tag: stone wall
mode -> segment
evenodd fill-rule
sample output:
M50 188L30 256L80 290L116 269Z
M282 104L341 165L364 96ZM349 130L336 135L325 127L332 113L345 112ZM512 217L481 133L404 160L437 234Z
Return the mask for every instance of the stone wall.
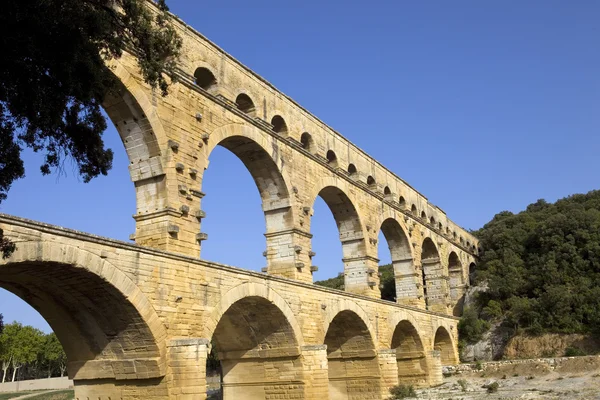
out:
M456 363L457 318L443 314L292 280L254 272L98 237L0 214L0 228L18 247L12 257L0 262L0 285L22 297L38 310L56 332L67 353L69 377L74 378L77 396L104 399L110 396L129 398L203 398L206 391L206 358L211 346L216 346L223 364L225 393L230 397L243 392L249 399L278 398L284 393L294 393L299 398L327 398L330 393L353 397L372 386L371 398L381 398L388 388L402 378L412 380L407 371L415 370L414 384L427 385L440 381L442 362ZM414 360L414 368L407 364L408 358Z

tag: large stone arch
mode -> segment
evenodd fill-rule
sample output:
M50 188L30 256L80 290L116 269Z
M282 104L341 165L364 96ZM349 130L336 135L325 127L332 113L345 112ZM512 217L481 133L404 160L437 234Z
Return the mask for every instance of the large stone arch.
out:
M223 394L225 400L242 398L261 400L277 394L285 393L289 396L301 398L305 391L300 347L302 340L301 332L289 307L281 297L266 286L248 283L232 289L227 293L214 311L211 320L219 318L210 336L221 363L223 382Z
M376 339L365 315L357 314L363 312L361 307L350 307L332 309L328 316L323 343L327 346L329 393L329 399L381 399L381 375L376 348Z
M295 218L292 205L293 201L290 192L290 177L286 176L289 168L285 169L284 153L286 148L281 141L270 135L266 134L255 127L243 124L230 124L219 128L212 132L203 149L205 165L208 165L208 159L216 146L221 146L230 151L240 159L252 177L260 194L265 219L267 248L266 252L267 262L267 272L285 277L299 279L296 269L296 253L289 252L289 248L294 246L296 240L294 236ZM201 186L205 171L201 171L200 182ZM307 280L312 279L309 272Z
M325 340L325 336L333 319L339 314L344 311L350 311L357 315L363 322L367 328L374 341L377 336L368 314L358 303L347 299L340 299L334 303L327 305L323 328L323 335L320 339L321 344Z
M417 321L411 315L399 315L393 317L390 322L392 333L390 337L390 348L395 350L398 372L398 381L401 383L412 384L420 386L426 386L430 380L427 360L426 347L422 338Z
M168 140L163 126L154 106L147 95L147 88L142 87L132 74L127 70L126 63L136 63L129 55L125 54L122 60L111 60L110 65L111 69L120 81L117 91L106 98L102 106L119 133L129 159L129 170L131 178L136 187L137 207L137 214L142 214L164 209L168 204L168 200L161 185L165 177L165 169L163 163L163 149ZM157 193L149 199L148 193Z
M466 283L464 279L464 271L463 266L458 254L454 251L450 251L448 258L448 273L449 281L450 299L453 310L453 316L461 316L462 314L464 300L464 296L466 289Z
M383 234L386 240L391 256L392 263L394 271L396 298L396 303L415 306L420 305L419 296L419 275L414 264L413 251L409 235L394 214L386 213L379 224L379 229Z
M65 244L48 241L17 241L17 249L10 258L0 261L0 286L14 293L30 304L44 317L55 332L67 355L69 377L88 386L95 380L100 380L106 385L117 384L118 380L151 379L147 386L160 385L160 378L166 374L166 330L149 300L129 277L105 259L88 251Z
M286 300L272 288L262 283L248 282L232 288L224 294L206 322L205 332L205 336L209 338L213 336L217 325L226 311L234 304L240 300L247 297L261 297L268 301L278 308L286 318L292 328L299 346L304 345L304 340L301 328L293 311Z
M458 355L454 341L453 335L451 334L452 330L446 324L441 324L436 328L433 340L433 350L440 352L440 357L442 366L455 365L459 363Z
M448 288L447 276L445 276L439 249L430 237L425 237L422 243L421 250L421 261L423 289L423 296L425 300L426 307L428 310L446 313L449 293Z
M377 274L378 259L370 255L366 241L366 233L358 202L349 190L347 183L341 179L333 177L327 177L319 180L318 184L314 186L309 198L310 203L313 207L317 197L321 197L327 205L336 222L342 247L342 260L344 267L344 287L346 291L379 298L380 294L378 285L379 281Z

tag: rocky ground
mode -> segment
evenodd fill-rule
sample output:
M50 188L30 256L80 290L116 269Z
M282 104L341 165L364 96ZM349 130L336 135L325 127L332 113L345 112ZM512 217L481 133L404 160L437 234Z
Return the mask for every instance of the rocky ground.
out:
M472 370L455 371L444 379L444 384L435 388L417 391L419 399L452 399L456 400L487 399L560 399L578 400L589 399L600 399L600 357L576 357L568 358L495 363L484 364ZM495 382L499 384L496 392L489 393L487 387Z

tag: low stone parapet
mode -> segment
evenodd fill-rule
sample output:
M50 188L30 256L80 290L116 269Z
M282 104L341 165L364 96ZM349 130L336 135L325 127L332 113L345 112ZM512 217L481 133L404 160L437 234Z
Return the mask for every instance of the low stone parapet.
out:
M73 387L73 381L66 377L57 377L55 378L51 378L19 381L0 383L0 393L5 392L13 392L28 391L39 390L68 389Z

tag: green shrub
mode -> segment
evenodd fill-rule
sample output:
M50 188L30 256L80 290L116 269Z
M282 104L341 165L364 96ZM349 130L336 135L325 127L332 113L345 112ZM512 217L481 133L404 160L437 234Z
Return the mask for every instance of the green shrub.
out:
M460 386L462 391L465 392L466 392L468 385L466 380L464 379L460 379L457 381Z
M490 323L478 317L477 311L471 307L467 307L464 311L462 316L458 324L459 339L468 343L475 343L482 339L483 335L490 327Z
M475 366L476 370L480 371L483 370L483 366L481 361L477 360Z
M499 386L498 382L494 382L484 386L487 389L487 393L496 393L498 390Z
M502 307L501 303L495 300L489 300L487 304L487 306L483 307L482 311L481 313L483 318L489 320L501 317L503 313L502 311Z
M416 393L412 385L398 385L391 388L390 391L391 396L388 400L397 400L406 398L411 397L416 397Z
M564 354L566 357L583 356L587 355L585 351L579 348L575 347L567 347L565 350L565 354Z

